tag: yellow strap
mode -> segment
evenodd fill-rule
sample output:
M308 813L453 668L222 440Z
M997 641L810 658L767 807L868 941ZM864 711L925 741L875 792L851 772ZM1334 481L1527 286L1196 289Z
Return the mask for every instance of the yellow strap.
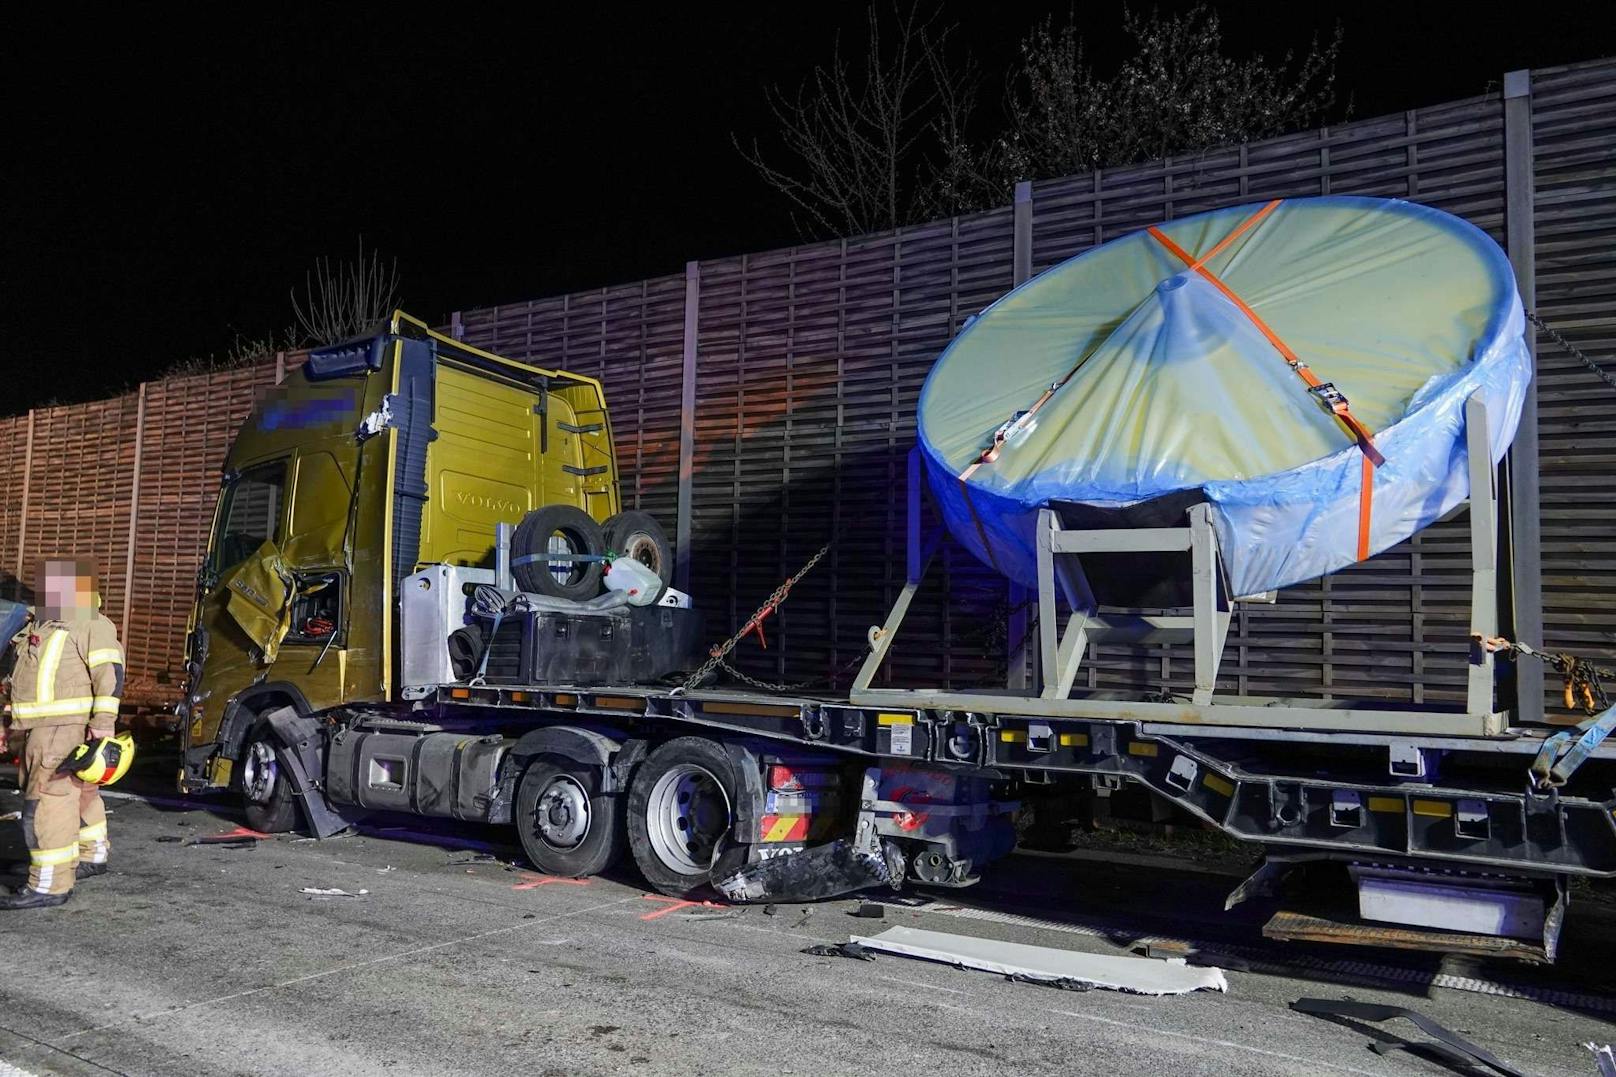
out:
M84 842L98 841L107 837L108 829L105 822L83 827L79 830L79 841Z
M69 846L47 850L30 850L30 864L37 867L53 866L73 862L78 858L78 847L76 843Z
M93 698L92 713L117 715L120 705L120 698L116 696L97 696Z
M15 702L11 704L13 717L21 721L39 718L84 715L90 714L96 701L96 697L74 697L60 700L33 702Z
M107 664L123 664L124 660L121 648L114 647L92 650L89 654L87 660L88 667L92 668Z
M69 638L68 631L61 629L55 629L47 640L44 646L38 672L38 678L35 703L50 703L55 699L56 681L62 655Z

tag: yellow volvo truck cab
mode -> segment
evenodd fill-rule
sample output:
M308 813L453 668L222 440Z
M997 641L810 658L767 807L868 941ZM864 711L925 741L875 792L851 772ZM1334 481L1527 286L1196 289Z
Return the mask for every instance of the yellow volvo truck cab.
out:
M399 700L398 590L424 564L493 569L498 524L517 526L540 509L562 524L528 540L562 559L529 566L528 574L564 594L569 581L599 581L598 545L633 549L660 574L668 573L666 539L643 513L620 513L611 429L601 384L587 377L511 361L457 342L400 311L372 338L319 349L258 403L229 452L187 643L187 685L182 707L185 756L179 783L190 792L239 784L243 755L262 716L283 705L309 715L347 704L390 703Z
M513 826L535 868L558 877L598 874L629 853L652 887L687 895L795 854L813 854L786 871L811 897L891 880L911 858L937 884L962 885L1014 843L1008 811L983 775L871 764L876 739L907 756L924 743L907 714L875 716L851 705L694 690L702 617L688 597L668 586L672 560L664 532L646 513L621 510L607 407L594 379L510 361L461 344L400 313L372 338L321 348L258 404L229 453L188 639L181 790L229 790L241 798L249 827L268 833L304 826L318 838L335 834L380 811ZM906 847L883 849L873 808L907 796L935 806L917 821L894 815L885 825ZM773 892L774 883L751 880L725 893Z

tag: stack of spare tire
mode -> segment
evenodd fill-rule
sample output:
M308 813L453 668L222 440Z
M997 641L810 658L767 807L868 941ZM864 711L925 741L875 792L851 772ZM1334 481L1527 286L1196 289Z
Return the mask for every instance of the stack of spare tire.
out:
M658 575L663 587L671 585L673 564L670 545L663 529L650 514L636 510L622 511L600 524L582 510L570 505L550 505L529 512L514 530L511 545L512 574L518 587L525 592L585 602L603 591L603 557L631 557Z
M529 512L515 529L511 541L511 571L516 587L525 594L561 601L547 604L484 588L507 603L496 617L489 608L475 607L471 621L451 633L447 643L456 680L483 678L489 683L585 684L648 683L691 667L702 640L701 612L686 606L665 606L658 603L672 576L672 556L665 532L647 512L625 511L600 524L575 506L551 505ZM630 557L657 579L656 593L628 605L593 602L607 589L604 579L607 563Z

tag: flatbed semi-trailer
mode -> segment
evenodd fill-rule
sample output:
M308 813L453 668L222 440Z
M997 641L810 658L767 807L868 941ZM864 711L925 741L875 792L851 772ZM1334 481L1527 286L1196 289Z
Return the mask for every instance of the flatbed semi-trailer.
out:
M1400 890L1425 888L1452 921L1519 933L1521 906L1535 904L1550 957L1569 877L1616 875L1616 752L1597 744L1562 782L1533 775L1533 762L1565 756L1570 743L1552 730L1512 728L1493 700L1493 653L1476 646L1462 708L1393 708L1324 700L1232 699L1217 695L1217 669L1231 609L1207 516L1192 507L1179 526L1117 531L1070 530L1051 509L1040 520L1039 671L1033 687L992 692L872 687L928 561L916 478L911 476L907 582L845 699L661 684L622 671L663 672L658 645L693 632L689 604L573 613L599 586L600 526L656 573L668 570L665 540L643 514L619 513L608 418L597 382L480 353L401 315L377 339L326 350L258 407L231 451L188 645L181 789L237 791L255 827L334 833L368 812L395 811L515 826L530 860L548 874L591 875L630 854L651 885L673 895L718 890L735 899L815 897L871 885L967 885L1015 846L1015 811L1057 792L1106 792L1130 782L1283 862L1312 858L1342 860L1376 883L1375 913L1396 920ZM1089 556L1143 548L1181 559L1191 600L1184 612L1073 615ZM1196 655L1194 691L1176 699L1086 691L1073 685L1089 642L1098 638L1190 642ZM1496 634L1496 520L1490 468L1472 469L1472 630L1483 640ZM1466 412L1473 443L1485 443L1486 417L1478 399ZM1429 924L1431 901L1420 899L1408 918Z

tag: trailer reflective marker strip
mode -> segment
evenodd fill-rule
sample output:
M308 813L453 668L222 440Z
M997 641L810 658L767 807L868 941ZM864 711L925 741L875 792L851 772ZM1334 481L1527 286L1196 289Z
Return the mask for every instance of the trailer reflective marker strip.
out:
M764 842L798 842L808 840L810 816L803 814L794 815L763 815L760 824L760 840Z

